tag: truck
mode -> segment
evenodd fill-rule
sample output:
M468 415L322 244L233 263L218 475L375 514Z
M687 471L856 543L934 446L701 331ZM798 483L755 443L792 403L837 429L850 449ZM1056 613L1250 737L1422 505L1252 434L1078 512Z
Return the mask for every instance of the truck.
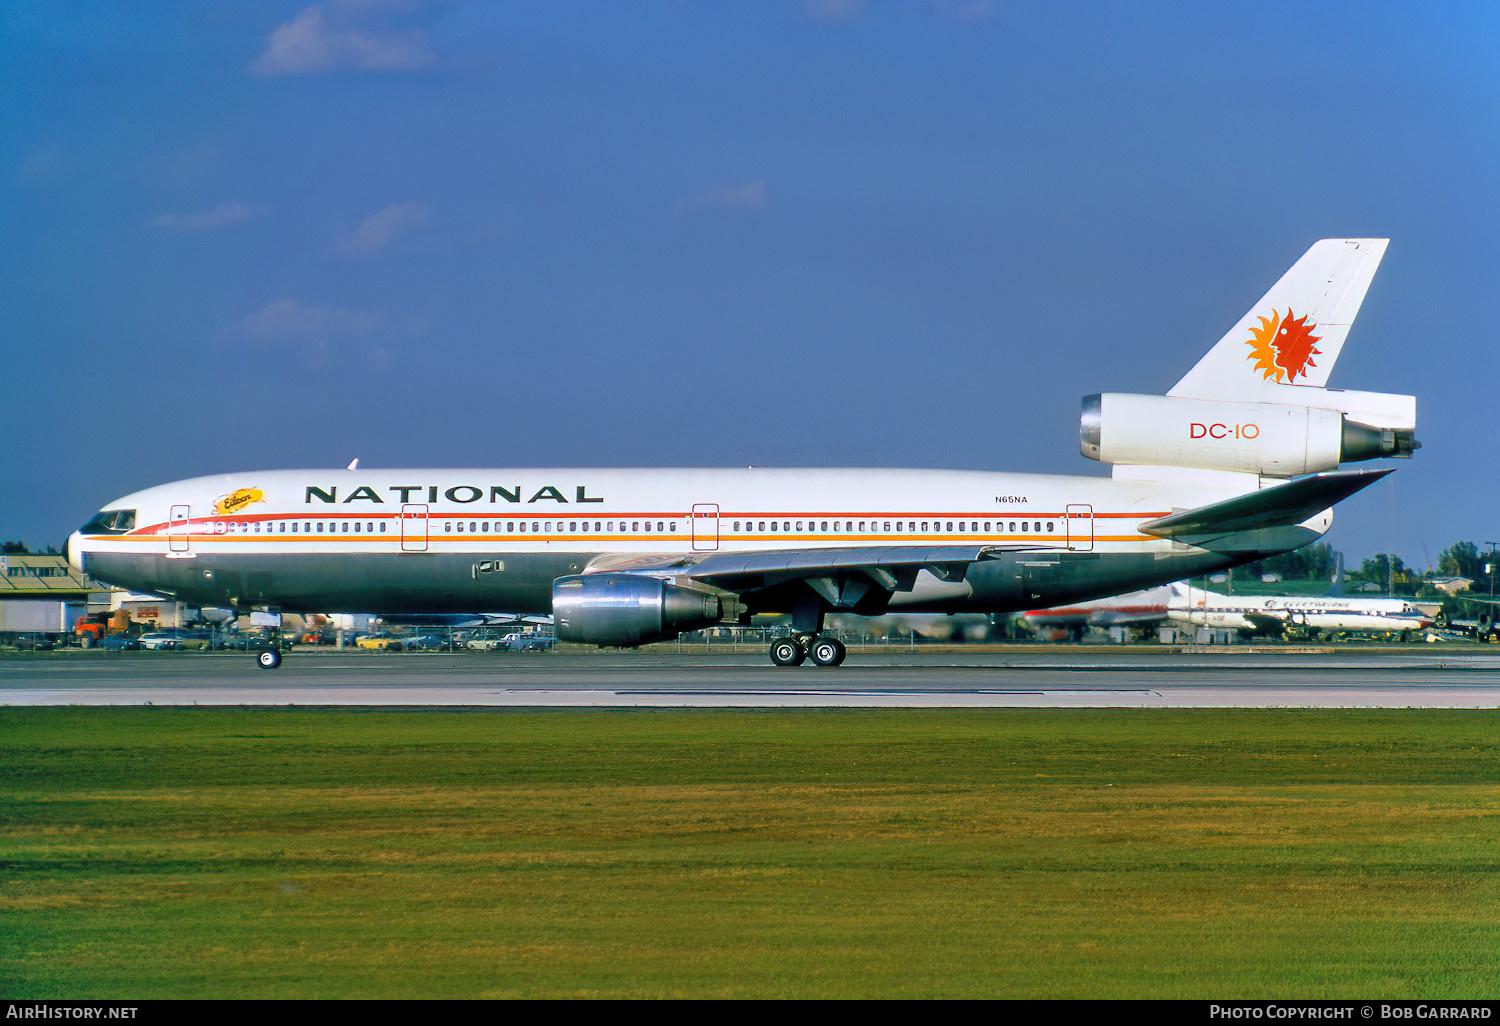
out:
M109 634L128 630L130 621L127 613L112 613L105 611L89 613L74 620L73 635L77 644L84 648L91 648L97 645Z
M44 634L57 640L65 640L72 632L75 621L86 612L86 604L52 600L15 599L0 601L0 637L13 641L13 635L26 634Z

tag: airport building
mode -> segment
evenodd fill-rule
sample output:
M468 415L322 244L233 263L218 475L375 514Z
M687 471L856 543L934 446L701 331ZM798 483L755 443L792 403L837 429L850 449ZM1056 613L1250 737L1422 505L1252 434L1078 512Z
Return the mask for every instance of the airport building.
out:
M191 617L184 604L157 596L135 594L98 581L75 569L62 554L9 553L0 556L0 633L36 632L45 633L70 633L77 617L90 613L126 611L134 622L177 627Z

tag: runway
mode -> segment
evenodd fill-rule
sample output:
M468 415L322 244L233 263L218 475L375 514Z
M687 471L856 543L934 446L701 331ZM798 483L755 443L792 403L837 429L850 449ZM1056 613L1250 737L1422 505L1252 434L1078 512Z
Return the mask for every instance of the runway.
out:
M99 653L0 658L0 706L143 706L670 707L742 707L959 708L963 707L1216 708L1500 708L1500 653L1399 651L1386 653L1280 654L1073 654L1052 648L1035 654L856 654L840 669L773 667L760 655L564 654L524 655L291 652L280 670L260 671L247 654Z

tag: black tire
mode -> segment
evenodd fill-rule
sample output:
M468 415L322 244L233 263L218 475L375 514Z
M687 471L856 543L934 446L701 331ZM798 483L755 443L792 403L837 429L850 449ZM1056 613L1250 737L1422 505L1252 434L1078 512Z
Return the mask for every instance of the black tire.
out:
M80 637L79 642L80 646L84 649L91 649L95 644L93 634L84 634Z
M260 668L269 670L279 668L282 662L282 655L278 650L269 648L261 650L257 654L257 663Z
M769 652L770 657L773 663L779 666L796 666L801 664L807 656L806 650L793 638L783 638L772 641Z
M827 667L836 667L842 664L847 654L845 646L835 638L817 638L812 641L808 648L808 655L816 665Z

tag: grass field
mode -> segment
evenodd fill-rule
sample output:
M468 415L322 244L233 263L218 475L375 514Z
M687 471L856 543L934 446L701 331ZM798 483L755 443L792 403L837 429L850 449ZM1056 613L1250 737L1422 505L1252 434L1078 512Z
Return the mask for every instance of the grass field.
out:
M505 996L1500 997L1500 752L1493 713L1405 711L432 711L0 709L0 997L480 997Z

